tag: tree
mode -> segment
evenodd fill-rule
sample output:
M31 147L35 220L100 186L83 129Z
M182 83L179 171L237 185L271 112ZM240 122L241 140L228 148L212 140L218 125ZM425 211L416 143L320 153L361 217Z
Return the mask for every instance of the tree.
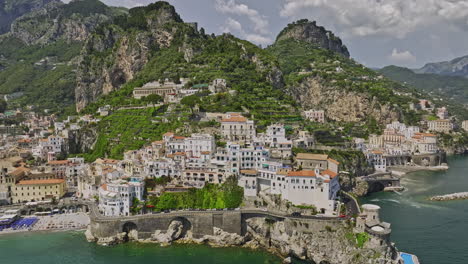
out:
M4 113L6 111L7 107L7 102L5 100L1 99L0 100L0 113Z
M192 108L196 105L200 103L201 101L199 96L195 95L191 95L191 96L184 97L181 101L181 104L188 106Z
M154 103L154 104L163 101L163 99L160 95L154 94L150 94L152 95L149 95L143 98L143 99L145 102Z

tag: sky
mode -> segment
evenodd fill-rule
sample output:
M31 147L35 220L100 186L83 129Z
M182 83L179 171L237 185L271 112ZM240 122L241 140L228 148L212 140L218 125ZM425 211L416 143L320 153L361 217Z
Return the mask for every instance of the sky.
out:
M468 0L166 0L174 6L185 22L196 22L208 33L220 34L224 32L229 32L238 37L263 46L273 43L277 35L287 24L299 19L306 18L332 31L341 38L348 48L353 58L369 67L381 67L389 65L396 65L413 68L421 68L425 63L449 60L458 57L468 55ZM109 5L131 7L150 4L156 0L100 0Z

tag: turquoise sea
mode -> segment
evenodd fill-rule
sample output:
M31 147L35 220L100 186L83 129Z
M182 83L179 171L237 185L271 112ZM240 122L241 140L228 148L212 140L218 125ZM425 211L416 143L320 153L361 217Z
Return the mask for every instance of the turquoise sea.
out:
M468 200L443 202L431 202L426 199L432 196L460 192L468 192L468 156L449 157L450 170L441 172L417 172L406 175L402 180L402 185L408 189L400 193L377 193L361 200L365 203L372 203L382 206L382 219L392 224L392 240L400 251L416 254L423 264L468 264Z
M0 236L0 263L11 264L137 264L148 263L175 264L187 263L194 264L235 264L244 263L277 264L282 260L263 251L255 251L238 248L224 248L216 249L199 245L176 245L164 248L154 244L145 244L131 243L110 247L103 247L86 241L83 232L58 232L56 233L25 233Z

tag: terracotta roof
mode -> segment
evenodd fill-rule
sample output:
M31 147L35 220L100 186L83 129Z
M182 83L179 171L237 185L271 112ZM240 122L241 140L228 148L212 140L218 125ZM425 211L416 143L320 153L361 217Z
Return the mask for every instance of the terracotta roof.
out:
M374 154L383 154L383 152L378 150L375 150L371 152Z
M331 177L329 178L333 178L331 179L335 178L338 174L335 172L332 171L328 169L324 171L323 170L322 175L328 175Z
M436 137L436 135L431 133L418 133L422 136L429 137Z
M107 163L116 164L120 161L112 159L105 159L104 158L103 163Z
M67 160L52 160L54 161L49 161L48 164L51 165L65 165L69 163L69 161Z
M240 173L243 174L253 175L257 175L257 171L255 170L241 170Z
M26 173L32 171L29 169L24 167L20 167L16 169L9 174L13 176L15 177L18 177L24 175Z
M172 138L177 139L185 139L185 137L181 136L175 136Z
M172 132L168 132L164 134L162 135L164 136L172 136L175 134Z
M39 185L56 184L60 184L65 182L65 180L63 179L45 179L43 180L27 180L21 181L17 184L20 185Z
M209 151L202 151L201 154L204 155L208 155L212 153Z
M288 172L287 176L290 177L316 177L315 171L309 170L304 170L300 171L292 171Z
M326 161L328 159L328 155L324 154L318 154L302 153L298 153L296 157L296 159L316 160L321 160Z
M335 164L339 165L340 163L337 161L333 159L329 158L328 157L328 161L329 161Z
M184 156L187 154L184 152L177 152L175 153L174 154L174 155L179 156Z
M107 184L103 184L102 186L101 184L101 188L104 190L107 190Z
M246 122L247 120L247 118L240 116L231 116L230 118L222 119L221 122Z

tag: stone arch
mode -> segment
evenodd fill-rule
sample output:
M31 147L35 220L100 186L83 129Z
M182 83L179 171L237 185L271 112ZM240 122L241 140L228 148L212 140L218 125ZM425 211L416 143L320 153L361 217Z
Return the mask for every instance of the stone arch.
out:
M369 182L368 192L370 193L383 191L385 188L385 184L379 181L375 181L373 182Z
M128 242L130 239L129 235L131 231L136 230L137 232L138 228L137 225L133 222L127 222L123 224L122 228L122 232L126 234L125 235L123 239L126 242Z

